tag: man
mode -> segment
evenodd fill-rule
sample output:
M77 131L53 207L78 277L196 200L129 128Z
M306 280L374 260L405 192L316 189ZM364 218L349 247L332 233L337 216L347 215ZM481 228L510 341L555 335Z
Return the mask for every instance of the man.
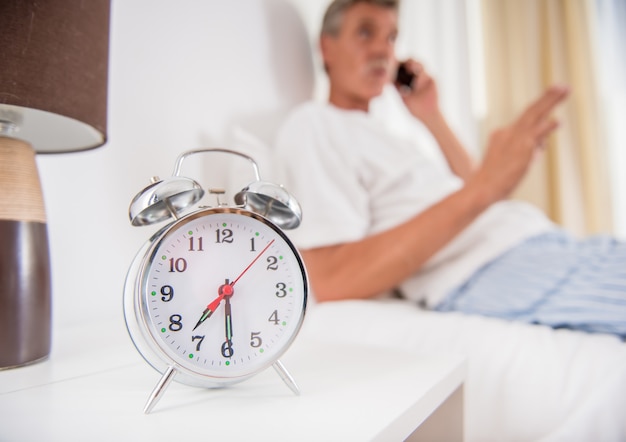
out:
M526 204L506 200L528 170L533 158L559 124L550 114L568 95L567 88L552 86L509 125L492 133L482 162L476 165L449 127L439 107L436 83L416 60L406 61L406 67L416 75L411 90L401 92L406 108L431 131L448 164L445 169L422 154L414 144L391 136L369 113L370 102L382 93L398 66L394 53L398 16L397 0L334 0L325 13L319 45L330 84L329 103L304 103L287 118L277 138L276 158L283 183L297 196L305 211L303 225L292 235L307 265L314 295L320 301L374 297L399 289L406 296L438 310L458 310L595 331L608 331L626 335L626 305L616 318L604 319L605 306L597 307L597 317L568 320L553 315L565 305L557 303L553 310L528 312L529 308L546 301L546 294L576 269L577 261L546 276L539 289L520 284L532 269L503 284L500 274L512 278L518 263L526 263L528 256L545 255L555 259L568 252L574 239L560 231L542 213ZM611 241L583 246L582 257L591 252L604 257L609 246L626 269L626 246ZM616 274L617 297L626 304L626 271ZM516 292L507 289L517 284L524 288ZM547 263L537 262L541 270ZM519 297L528 301L518 305Z

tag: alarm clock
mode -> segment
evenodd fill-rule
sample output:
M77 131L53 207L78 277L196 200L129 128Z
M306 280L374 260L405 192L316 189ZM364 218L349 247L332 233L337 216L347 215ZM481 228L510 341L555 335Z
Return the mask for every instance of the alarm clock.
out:
M219 387L242 381L272 366L293 392L299 394L296 383L279 359L292 343L303 323L307 304L308 280L304 264L296 248L283 231L300 225L302 213L298 202L281 186L261 180L257 164L251 157L229 149L214 148L186 151L178 157L172 177L162 181L157 178L134 198L128 211L132 225L141 226L167 221L139 250L129 269L124 289L124 315L130 337L143 358L162 375L148 399L143 412L150 413L172 380L197 387ZM231 154L247 159L254 170L255 180L235 195L232 206L219 201L224 190L209 189L218 202L213 206L194 207L206 192L197 181L181 175L182 164L189 156L216 152Z

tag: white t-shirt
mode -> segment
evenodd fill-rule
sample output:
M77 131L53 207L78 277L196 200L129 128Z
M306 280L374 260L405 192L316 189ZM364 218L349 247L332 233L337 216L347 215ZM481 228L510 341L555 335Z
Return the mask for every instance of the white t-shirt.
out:
M297 246L303 250L359 240L401 224L461 187L463 183L447 166L422 153L417 145L410 140L392 136L382 123L363 111L343 110L326 103L309 102L299 106L286 119L277 137L274 161L276 176L302 205L303 219L301 226L288 234ZM426 301L428 306L434 306L452 289L465 281L480 267L523 240L552 228L553 224L536 208L520 202L507 201L493 205L428 261L419 272L399 286L407 298Z

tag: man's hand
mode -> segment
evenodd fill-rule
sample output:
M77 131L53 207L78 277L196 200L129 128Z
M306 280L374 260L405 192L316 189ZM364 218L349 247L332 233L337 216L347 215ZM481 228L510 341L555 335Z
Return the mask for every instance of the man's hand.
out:
M489 202L495 202L509 196L525 175L536 153L543 148L547 137L558 127L558 121L551 116L554 108L567 97L569 91L566 87L553 86L548 89L534 102L511 124L495 131L491 134L483 162L469 184L482 186Z
M408 71L415 75L411 89L397 85L403 100L412 115L428 125L429 120L440 113L439 102L438 89L435 81L424 68L422 64L412 59L402 62Z

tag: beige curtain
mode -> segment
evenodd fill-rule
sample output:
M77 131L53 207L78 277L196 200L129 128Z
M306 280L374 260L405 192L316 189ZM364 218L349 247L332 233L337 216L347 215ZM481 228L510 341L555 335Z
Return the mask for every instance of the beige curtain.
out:
M596 64L593 51L594 25L594 10L590 0L482 0L482 12L486 67L487 115L481 129L484 142L491 130L510 121L549 85L556 83L569 85L572 91L568 102L556 114L563 124L558 132L550 138L546 151L538 157L536 163L513 197L531 202L543 209L550 218L574 233L581 234L611 231L611 215L607 155L597 116L599 101L594 70Z

